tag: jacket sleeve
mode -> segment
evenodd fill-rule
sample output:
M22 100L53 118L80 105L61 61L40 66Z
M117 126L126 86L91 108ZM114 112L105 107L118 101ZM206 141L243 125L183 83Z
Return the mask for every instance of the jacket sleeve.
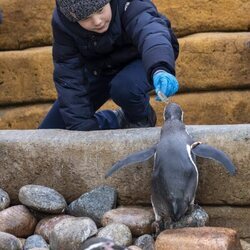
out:
M149 0L132 0L128 6L125 10L122 16L122 22L125 30L128 35L132 40L135 46L137 47L142 58L143 63L147 73L148 80L152 83L152 73L157 69L161 68L174 75L175 75L175 60L179 52L174 51L173 45L178 51L178 42L174 35L169 21L159 13L153 3Z
M55 85L58 95L58 99L60 107L60 112L66 125L66 128L70 130L83 130L98 129L97 122L94 122L93 115L94 112L91 104L90 103L87 91L87 85L84 81L84 65L82 57L74 43L73 39L64 31L60 27L54 20L52 20L53 36L54 40L53 45L53 55L54 71L53 76ZM85 124L86 119L90 119L93 123L91 128L86 128L84 124Z

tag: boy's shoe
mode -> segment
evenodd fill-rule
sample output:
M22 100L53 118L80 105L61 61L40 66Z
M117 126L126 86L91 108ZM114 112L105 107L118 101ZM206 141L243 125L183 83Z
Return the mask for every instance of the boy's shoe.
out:
M119 126L121 129L126 128L132 128L149 127L154 127L156 124L157 117L155 112L151 105L150 106L150 110L147 118L144 119L140 121L134 122L129 122L126 117L122 109L120 108L116 109L118 110L113 110L117 118Z

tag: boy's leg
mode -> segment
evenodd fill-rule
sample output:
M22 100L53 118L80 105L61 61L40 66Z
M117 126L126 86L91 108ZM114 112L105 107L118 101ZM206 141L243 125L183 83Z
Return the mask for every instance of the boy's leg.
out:
M120 128L117 119L116 113L110 110L100 111L95 113L96 110L106 102L109 98L109 83L112 77L96 77L92 75L85 70L86 78L86 82L88 82L89 90L89 97L90 101L93 106L93 117L86 120L85 130L90 130L96 129L96 125L94 129L91 129L92 125L97 123L100 129L115 129ZM57 99L52 107L40 125L38 129L66 129L66 125L60 112L59 107L59 103Z
M38 128L41 129L66 129L66 127L59 110L59 105L58 100L56 100L53 105L52 107L42 122L39 126Z
M124 113L128 123L125 127L146 127L155 126L156 120L156 116L154 111L149 103L149 97L148 92L153 89L152 85L148 82L144 68L141 60L136 60L131 63L125 67L113 78L111 82L111 86L110 95L114 102L121 107Z

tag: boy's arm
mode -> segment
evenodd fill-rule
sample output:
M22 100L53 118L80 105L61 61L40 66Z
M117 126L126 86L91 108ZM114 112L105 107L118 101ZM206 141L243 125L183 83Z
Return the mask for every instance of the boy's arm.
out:
M178 44L177 40L173 36L169 21L161 17L153 3L150 1L146 1L134 0L129 4L124 13L122 17L122 22L125 29L127 33L131 38L133 42L137 47L142 57L142 60L147 73L148 80L152 83L152 77L154 73L158 70L164 70L173 75L175 75L175 60L177 56L178 52Z
M58 95L58 98L60 106L60 112L66 125L66 129L84 131L82 130L98 129L98 124L92 119L93 117L92 105L90 103L85 82L84 81L84 64L81 56L71 37L64 32L52 21L54 42L53 45L53 51L54 73L53 75L54 81ZM87 123L91 125L91 127L87 128L84 126L86 119L88 119L94 124Z

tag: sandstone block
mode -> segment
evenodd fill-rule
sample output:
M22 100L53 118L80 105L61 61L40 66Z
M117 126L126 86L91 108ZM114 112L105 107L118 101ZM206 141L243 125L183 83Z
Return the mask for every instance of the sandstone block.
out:
M167 230L161 233L158 237L156 241L156 250L198 250L202 249L211 250L242 250L241 244L236 232L237 231L227 228L204 227L200 228L188 228L172 230Z
M209 125L224 124L237 124L250 123L250 105L249 101L250 95L250 90L245 90L243 91L222 91L210 92L192 93L178 94L172 97L171 101L179 104L182 108L184 112L184 120L186 124L205 124ZM166 104L162 102L155 101L155 96L151 96L150 102L157 114L157 126L162 126L164 121L163 120L163 112ZM118 107L111 100L104 105L101 109L114 109Z
M248 207L241 207L219 206L205 206L204 208L209 215L209 226L218 227L227 227L232 228L237 231L240 237L241 238L249 242L250 243L250 208Z
M32 47L44 45L50 45L52 41L51 20L53 9L55 5L55 1L53 0L36 1L28 0L0 0L0 5L3 12L4 17L3 22L0 26L0 50L10 50L23 49L28 47Z
M249 70L250 64L250 50L249 33L206 33L189 36L179 39L181 52L178 60L176 69L178 79L180 83L180 92L233 89L245 89L250 87L250 74ZM34 103L39 102L52 101L56 99L56 93L52 77L53 69L51 53L51 47L42 47L44 48L30 49L20 51L0 52L0 105L5 105L25 103Z
M189 92L199 90L229 89L248 88L250 87L250 70L249 72L250 64L250 33L200 33L179 39L180 43L180 55L177 61L177 66L176 70L178 79L181 87L181 91Z
M178 94L171 98L172 101L180 104L184 112L184 120L186 124L205 124L209 125L222 124L237 124L250 123L250 119L249 115L250 111L250 105L248 101L250 97L250 90L244 90L242 91L224 91L210 92ZM34 105L29 105L17 107L0 108L0 129L36 129L44 118L51 107L52 104L36 104ZM157 126L162 126L163 122L163 112L165 105L165 103L155 101L154 96L152 96L150 101L157 114ZM114 109L118 107L112 101L108 101L101 109Z
M212 1L204 0L200 1L194 0L184 1L186 0L179 0L175 1L167 0L154 0L154 3L157 5L159 10L170 18L172 25L178 36L207 31L248 31L249 29L250 17L249 19L250 6L249 1L239 0L227 0L229 1L219 0Z
M113 130L84 132L57 130L10 130L0 130L0 155L1 161L0 170L1 174L0 185L9 195L12 201L17 202L18 191L24 184L30 183L47 186L52 186L65 197L68 202L76 199L83 193L103 184L111 185L118 190L120 205L130 204L137 205L150 203L150 187L153 159L139 164L135 164L116 173L105 181L104 176L107 170L117 161L130 153L150 147L159 140L160 128L149 128L144 129ZM250 141L250 125L198 126L187 126L187 130L194 139L209 144L226 152L230 157L237 168L237 176L230 177L222 166L214 161L200 158L198 164L200 176L197 198L200 204L215 204L250 205L249 187L250 183L249 174L249 165L250 153L248 149Z
M18 103L37 102L53 100L56 98L56 93L53 82L52 73L52 68L51 47L45 47L41 48L35 49L30 49L22 51L18 51L0 52L0 69L1 67L0 76L0 105Z
M51 106L51 104L39 104L35 105L29 105L17 107L1 108L0 109L0 129L36 129L45 117Z

